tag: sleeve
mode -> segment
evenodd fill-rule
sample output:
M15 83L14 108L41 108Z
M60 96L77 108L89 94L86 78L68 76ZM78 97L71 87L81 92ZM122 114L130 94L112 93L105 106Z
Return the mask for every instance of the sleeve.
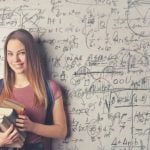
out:
M50 80L49 83L51 88L54 95L55 100L56 100L62 96L61 90L60 89L58 85L55 81Z

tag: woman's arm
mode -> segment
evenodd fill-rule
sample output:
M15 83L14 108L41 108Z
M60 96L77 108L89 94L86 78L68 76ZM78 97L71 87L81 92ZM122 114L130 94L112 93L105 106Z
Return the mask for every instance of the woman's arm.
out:
M67 133L67 128L66 117L64 109L62 96L60 97L54 101L53 114L53 125L46 125L34 122L31 121L27 116L23 115L19 115L19 119L16 120L16 125L22 129L19 130L32 132L41 136L55 138L62 138L66 137Z
M44 125L36 123L33 123L33 128L32 126L31 131L42 136L56 138L62 138L66 137L67 133L67 129L65 113L63 106L63 101L61 96L59 99L55 100L53 111L53 120L54 124L52 125Z

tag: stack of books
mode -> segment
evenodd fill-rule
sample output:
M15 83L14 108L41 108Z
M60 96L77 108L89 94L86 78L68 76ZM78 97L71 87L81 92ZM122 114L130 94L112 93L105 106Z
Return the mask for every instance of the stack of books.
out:
M26 111L25 110L24 106L19 103L16 102L16 101L9 99L5 99L1 101L0 106L0 132L4 132L9 128L11 124L15 124L13 125L15 126L16 119L18 114L22 114ZM18 148L22 148L22 147L24 144L26 136L26 132L23 132L18 130L19 136L18 140L14 143L6 146L7 147Z

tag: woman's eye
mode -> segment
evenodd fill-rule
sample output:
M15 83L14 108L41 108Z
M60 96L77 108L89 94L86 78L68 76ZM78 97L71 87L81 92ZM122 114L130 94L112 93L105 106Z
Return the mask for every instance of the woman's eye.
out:
M14 54L10 53L7 53L8 56L12 56Z
M25 52L20 52L20 54L25 55Z

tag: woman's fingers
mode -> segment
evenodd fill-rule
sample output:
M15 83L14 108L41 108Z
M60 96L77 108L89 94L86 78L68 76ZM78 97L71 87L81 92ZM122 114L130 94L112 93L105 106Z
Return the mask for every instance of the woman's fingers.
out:
M19 131L32 131L33 126L34 124L27 115L18 115L18 118L16 120L16 125Z
M18 119L19 118L24 120L27 119L27 116L25 115L18 115Z
M8 135L12 132L13 132L14 126L12 123L9 128L6 130L5 134Z
M29 118L25 115L18 115L18 118L16 120L16 126L17 126L19 131L25 131L25 125L28 119Z
M24 120L17 119L16 122L16 126L19 128L24 128Z
M16 140L14 139L18 138L19 135L17 129L15 127L14 130L10 133L9 138L9 139Z
M13 143L17 141L19 138L18 130L15 128L13 124L5 131L7 132L4 132L3 138L5 142L4 141L4 145L8 145Z

